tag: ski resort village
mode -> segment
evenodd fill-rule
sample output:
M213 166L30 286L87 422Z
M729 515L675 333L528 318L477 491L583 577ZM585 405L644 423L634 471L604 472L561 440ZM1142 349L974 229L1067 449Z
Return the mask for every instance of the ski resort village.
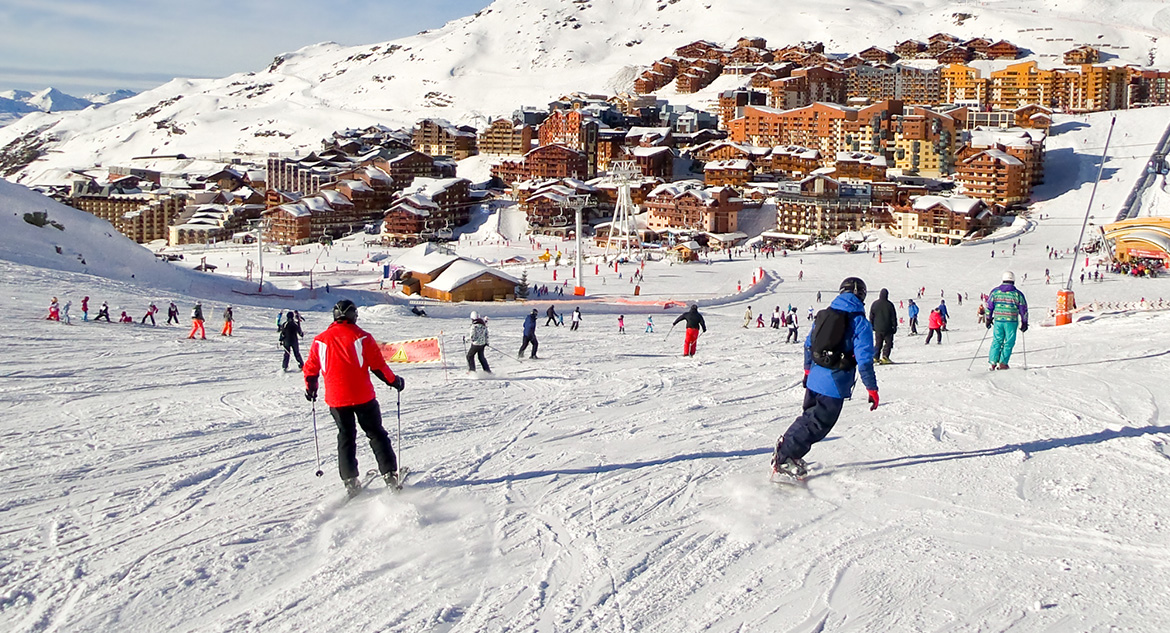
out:
M484 0L482 11L406 38L351 46L328 42L278 54L268 66L217 79L174 79L151 89L71 97L54 89L0 93L0 319L9 351L0 361L0 631L758 632L1170 631L1170 423L1159 418L1170 406L1170 187L1170 5L1159 1L964 0L779 2L775 11L748 0Z

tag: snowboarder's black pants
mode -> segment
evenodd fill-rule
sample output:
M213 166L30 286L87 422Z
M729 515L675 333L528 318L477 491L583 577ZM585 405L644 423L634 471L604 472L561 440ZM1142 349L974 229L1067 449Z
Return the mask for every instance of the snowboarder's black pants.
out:
M470 371L475 371L475 358L478 357L479 362L485 372L490 372L490 368L486 359L485 352L486 345L480 345L472 344L470 347L466 357Z
M518 353L518 356L522 356L530 343L532 344L531 358L536 358L538 346L538 339L533 335L524 335L522 345Z
M798 332L796 327L790 327L788 331L788 335L786 338L786 342L796 343L800 341L798 341Z
M932 328L928 330L928 336L925 342L928 346L934 335L937 334L938 338L938 344L942 344L942 329Z
M571 331L575 331L577 330L579 325L579 321L572 321L570 329Z
M364 404L342 407L331 407L330 412L338 427L338 460L339 474L343 480L359 477L358 463L356 455L356 433L355 420L369 439L370 446L374 453L381 473L395 472L397 468L397 461L387 433L383 427L379 403L374 399Z
M882 333L875 332L875 337L874 350L880 352L880 358L888 358L892 349L894 341L894 332Z
M844 400L816 393L806 388L803 404L803 412L792 424L784 434L781 450L784 457L803 458L810 450L813 444L824 439L836 423L842 410Z
M910 334L914 335L918 335L918 318L917 316L911 317L909 322L910 328Z
M153 314L147 313L142 319L141 322L144 325L149 317L149 319L152 325L156 325L155 318L154 320Z
M283 354L282 368L287 370L290 358L290 352L294 355L298 365L303 368L304 361L299 351L299 342L295 337L291 342L287 342L283 344L284 353Z
M168 315L167 325L172 324L172 320L175 324L179 324L179 320L177 315L171 314L172 315Z

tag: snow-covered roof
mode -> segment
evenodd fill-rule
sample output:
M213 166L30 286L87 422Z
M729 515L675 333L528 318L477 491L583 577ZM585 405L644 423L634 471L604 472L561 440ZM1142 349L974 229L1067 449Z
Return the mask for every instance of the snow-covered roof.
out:
M1017 158L999 149L987 149L970 157L963 162L970 162L982 155L986 155L995 160L1000 161L1008 165L1017 165L1022 166L1024 163Z
M436 278L427 284L429 288L440 291L449 292L485 273L492 275L515 284L519 283L518 279L499 270L471 260L459 259L453 263Z
M1027 129L1015 127L1007 128L998 128L978 127L970 132L970 146L976 148L992 147L996 144L1011 147L1021 147L1044 141L1047 135L1043 130Z
M316 195L321 197L331 208L348 207L353 207L352 201L340 192L330 189L321 189ZM349 182L362 182L360 181L346 181Z
M796 145L789 145L787 146L779 146L772 148L771 153L774 155L791 155L803 159L808 159L815 160L821 157L820 149L812 149Z
M748 170L752 168L752 162L746 159L729 159L726 160L710 162L705 165L705 169L712 170Z
M429 273L461 258L442 249L434 243L426 242L411 248L394 260L394 264L410 271L422 273Z
M837 162L857 162L870 165L883 167L887 166L887 162L886 157L862 152L837 152L836 159Z
M941 205L953 213L965 215L980 204L982 201L976 198L926 195L916 197L913 201L912 208L917 211L926 210L937 205Z
M632 153L635 157L649 157L672 152L671 148L667 147L634 147Z

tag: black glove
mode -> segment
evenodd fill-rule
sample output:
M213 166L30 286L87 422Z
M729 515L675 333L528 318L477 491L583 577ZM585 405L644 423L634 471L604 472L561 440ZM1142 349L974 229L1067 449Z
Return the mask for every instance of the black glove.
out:
M400 375L396 375L395 379L389 385L394 388L400 392L404 389L405 383L404 378Z
M807 388L807 382L810 370L805 368L804 373L802 380L802 387Z
M992 320L991 319L987 319L985 323L987 329L991 329L993 324Z
M1025 322L1021 324L1020 329L1021 332L1026 332L1028 329L1028 324L1029 323Z
M315 376L306 377L306 385L305 396L308 401L314 401L317 399L318 387L318 378Z

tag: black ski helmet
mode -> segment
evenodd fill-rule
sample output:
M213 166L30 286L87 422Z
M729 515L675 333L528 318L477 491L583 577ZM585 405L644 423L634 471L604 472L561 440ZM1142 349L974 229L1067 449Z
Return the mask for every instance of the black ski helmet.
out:
M853 294L864 303L867 293L867 288L865 282L859 278L855 277L848 277L842 281L839 290L842 293L848 292Z
M336 303L333 309L333 318L335 322L344 321L351 323L355 323L357 318L357 307L350 299L342 299Z

